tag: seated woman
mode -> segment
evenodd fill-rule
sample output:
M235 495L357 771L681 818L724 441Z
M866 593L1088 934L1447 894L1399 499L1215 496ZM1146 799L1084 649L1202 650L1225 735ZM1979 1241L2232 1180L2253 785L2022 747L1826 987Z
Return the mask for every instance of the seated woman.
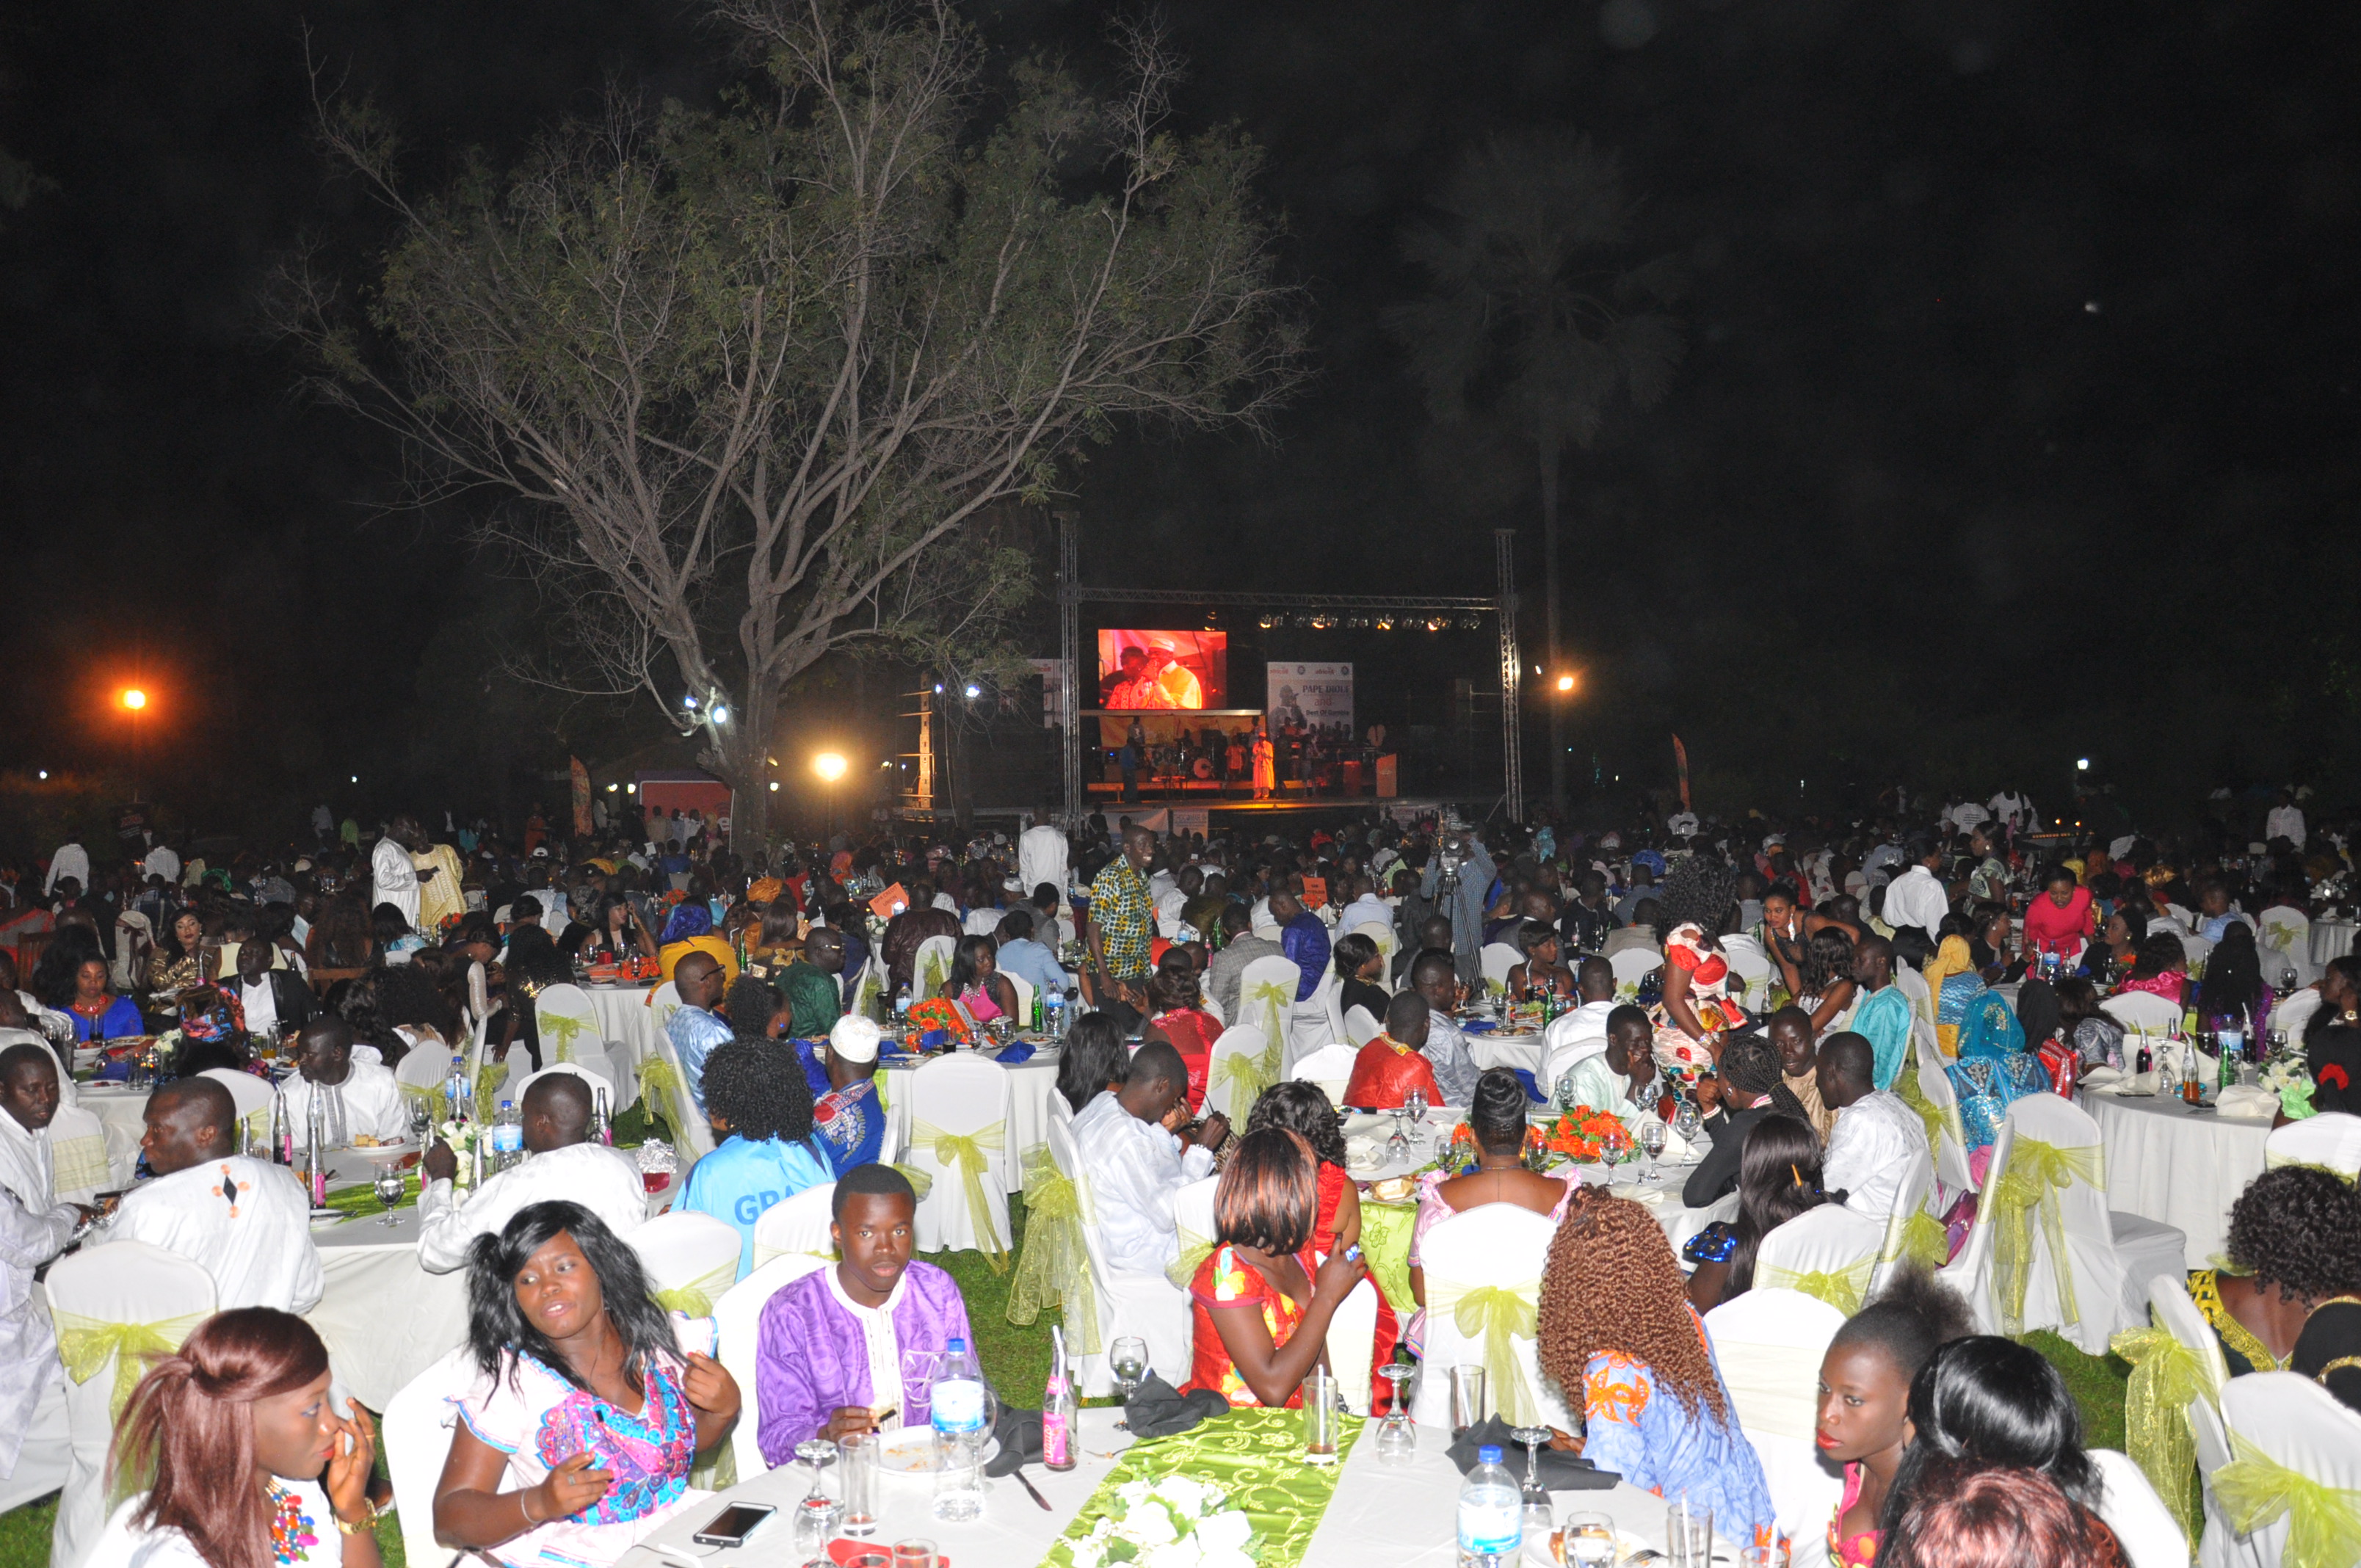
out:
M2006 909L2003 908L1978 916L1975 930L1971 935L1971 957L1979 975L1989 985L1995 986L2020 981L2027 971L2027 961L2016 953L2014 923Z
M1311 1246L1318 1209L1317 1157L1301 1135L1271 1126L1243 1137L1215 1189L1215 1247L1200 1266L1190 1290L1193 1332L1192 1370L1182 1392L1210 1387L1235 1407L1301 1408L1301 1384L1323 1357L1329 1321L1345 1298L1367 1273L1362 1259L1340 1251L1318 1261Z
M1015 990L1007 977L997 972L994 941L991 937L970 935L958 940L946 990L978 1025L1005 1019L1012 1028L1017 1024L1017 1005Z
M2095 939L2086 948L2079 971L2092 981L2103 982L2129 972L2136 963L2138 948L2146 929L2146 919L2127 907L2119 907L2106 916Z
M953 1339L973 1343L964 1301L952 1277L934 1265L914 1260L916 1197L906 1179L890 1166L873 1163L850 1168L833 1189L831 1232L841 1261L799 1277L775 1293L762 1310L757 1333L756 1377L760 1398L759 1447L773 1466L792 1464L797 1443L817 1437L837 1442L850 1433L931 1424L928 1389L936 1357Z
M1424 1093L1428 1105L1444 1104L1444 1095L1422 1049L1429 1035L1430 1016L1425 997L1407 989L1389 1000L1384 1017L1384 1031L1360 1047L1345 1090L1344 1103L1361 1110L1389 1110L1402 1107L1412 1091Z
M2178 1007L2183 1003L2187 987L2185 949L2178 935L2169 930L2143 936L2135 947L2133 967L2121 981L2120 990L2126 992L2145 992L2161 996Z
M1106 1014L1093 1011L1074 1019L1059 1056L1055 1091L1076 1113L1101 1093L1120 1088L1128 1071L1129 1057L1120 1027Z
M1362 1007L1382 1026L1390 995L1384 986L1383 961L1375 940L1356 930L1338 938L1332 949L1332 962L1339 982L1337 1003L1340 1017L1356 1005Z
M1665 1237L1648 1209L1594 1189L1576 1192L1551 1245L1537 1306L1537 1349L1541 1371L1563 1389L1582 1391L1585 1434L1566 1443L1602 1469L1619 1472L1629 1484L1713 1508L1717 1532L1741 1544L1775 1545L1775 1515L1756 1451L1739 1428L1722 1376Z
M1907 1409L1913 1381L1939 1345L1974 1332L1973 1319L1965 1303L1917 1265L1906 1265L1893 1277L1879 1296L1839 1327L1822 1359L1816 1440L1823 1458L1843 1464L1846 1486L1828 1527L1828 1559L1837 1568L1868 1568L1878 1562L1881 1524L1911 1433Z
M2069 975L2055 987L2060 1017L2060 1037L2073 1045L2083 1070L2101 1065L2121 1069L2125 1067L2124 1028L2103 1010L2097 988L2090 979Z
M155 1360L123 1409L112 1467L119 1479L145 1478L146 1489L118 1504L82 1562L93 1568L239 1568L243 1565L376 1568L380 1560L374 1530L379 1509L368 1495L377 1435L367 1411L353 1403L349 1420L335 1412L327 1353L316 1332L302 1318L255 1306L219 1313L203 1321L178 1350Z
M168 1014L177 1014L180 993L209 981L211 956L206 949L203 921L193 910L183 910L172 918L151 955L146 981L153 1007Z
M721 964L727 980L735 980L740 966L736 951L729 942L713 934L711 912L707 903L692 895L674 909L666 920L658 947L658 961L664 981L672 981L677 962L690 951L703 951Z
M1751 1289L1756 1255L1763 1236L1786 1221L1829 1201L1842 1202L1844 1193L1828 1194L1821 1190L1822 1152L1818 1137L1807 1123L1789 1114L1773 1113L1758 1120L1743 1132L1739 1179L1739 1216L1734 1222L1714 1222L1684 1245L1682 1255L1695 1266L1686 1293L1700 1314Z
M1171 948L1148 979L1147 989L1148 1016L1142 1028L1142 1040L1164 1040L1180 1052L1188 1074L1188 1107L1191 1116L1202 1114L1209 1080L1213 1046L1224 1030L1220 1022L1203 1007L1197 971L1185 949Z
M73 1025L77 1042L138 1036L146 1032L138 1006L129 996L115 993L112 989L108 967L103 958L85 959L75 970L73 997L66 1011Z
M390 903L380 903L374 907L371 916L371 931L375 950L389 964L407 963L410 957L427 944L412 928L400 908Z
M523 926L511 934L503 965L507 982L502 1006L491 1017L485 1035L494 1060L505 1060L511 1050L522 1047L535 1071L544 1065L535 999L550 986L572 982L572 965L557 952L553 938L539 927Z
M2215 1332L2231 1376L2285 1369L2310 1313L2323 1300L2361 1292L2361 1197L2336 1175L2317 1168L2293 1165L2266 1170L2250 1182L2231 1209L2224 1266L2191 1270L2186 1278L2189 1293Z
M695 1458L719 1445L738 1413L741 1398L734 1379L708 1354L682 1351L675 1320L653 1302L637 1255L588 1209L554 1200L525 1206L500 1231L477 1237L469 1256L469 1343L478 1380L455 1402L459 1418L434 1500L434 1534L443 1543L522 1568L611 1563L679 1509L708 1495L686 1485Z
M1552 925L1530 918L1516 929L1515 940L1525 959L1511 967L1506 981L1511 997L1537 997L1546 992L1561 999L1579 999L1575 974L1562 962L1560 936Z
M2345 955L2331 960L2317 988L2323 1002L2304 1024L2303 1046L2310 1079L2308 1097L2296 1091L2285 1091L2303 1101L2301 1106L2290 1104L2289 1114L2300 1108L2306 1114L2331 1112L2361 1113L2361 956Z
M1276 1084L1263 1093L1249 1113L1246 1133L1270 1126L1296 1133L1312 1148L1318 1161L1318 1210L1311 1245L1321 1257L1357 1245L1361 1232L1361 1212L1356 1185L1346 1171L1346 1153L1334 1106L1316 1083L1290 1080ZM1400 1327L1391 1305L1380 1290L1373 1343L1372 1398L1384 1394L1384 1379L1376 1377L1374 1370L1391 1361ZM1382 1409L1385 1400L1378 1398L1373 1409Z
M2042 873L2041 892L2028 905L2025 915L2024 948L2028 959L2053 954L2070 965L2083 949L2092 927L2092 893L2079 883L2074 872L2063 865L2052 865Z
M835 1179L832 1162L812 1138L815 1100L807 1079L795 1063L791 1047L738 1039L716 1048L706 1060L704 1080L707 1113L719 1146L692 1166L679 1202L680 1208L708 1213L735 1227L741 1235L741 1277L752 1270L755 1224L767 1209L786 1198Z
M2024 1036L2004 997L1980 988L1958 1037L1958 1058L1944 1068L1958 1100L1971 1172L1980 1182L2010 1104L2025 1095L2052 1091L2049 1074L2038 1053L2026 1050Z
M1841 927L1828 924L1811 933L1804 942L1804 962L1795 969L1781 964L1795 1004L1809 1016L1816 1039L1829 1032L1852 1008L1858 986L1852 977L1855 951L1851 938Z
M2201 1028L2210 1031L2235 1030L2254 1038L2266 1028L2277 998L2262 978L2261 963L2253 927L2235 919L2228 924L2205 961L2203 979L2198 984L2195 1001Z
M1581 1179L1570 1167L1563 1176L1538 1174L1523 1168L1527 1100L1521 1083L1507 1069L1492 1069L1480 1075L1472 1092L1466 1122L1477 1146L1477 1166L1470 1173L1454 1176L1438 1169L1419 1178L1418 1207L1409 1255L1411 1292L1421 1306L1405 1330L1404 1340L1415 1353L1422 1354L1425 1288L1421 1246L1427 1233L1448 1217L1492 1203L1510 1203L1556 1221L1563 1216Z

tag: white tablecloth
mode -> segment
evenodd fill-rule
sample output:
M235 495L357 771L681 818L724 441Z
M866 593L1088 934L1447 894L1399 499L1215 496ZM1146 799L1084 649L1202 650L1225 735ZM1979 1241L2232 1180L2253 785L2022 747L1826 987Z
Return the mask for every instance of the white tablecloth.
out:
M1053 1049L1038 1047L1031 1059L1005 1069L1010 1079L1011 1097L1010 1123L1005 1139L1006 1191L1021 1190L1021 1158L1026 1150L1047 1142L1048 1098L1054 1093L1060 1055ZM908 1103L909 1075L918 1065L914 1062L906 1068L889 1063L876 1077L880 1093L885 1103L897 1148L908 1149L911 1118Z
M2264 1168L2264 1146L2270 1125L2269 1120L2229 1118L2213 1112L2190 1113L2178 1099L2125 1097L2093 1091L2081 1095L2081 1102L2098 1124L2104 1146L2108 1199L2111 1210L2133 1213L2180 1228L2187 1237L2185 1255L2189 1267L2202 1267L2225 1246L2229 1208Z
M1531 1033L1511 1034L1497 1032L1466 1035L1470 1056L1479 1069L1488 1070L1496 1067L1524 1070L1538 1077L1543 1064L1543 1036Z
M972 1522L944 1523L931 1518L931 1478L881 1475L875 1546L889 1552L894 1541L915 1537L929 1540L955 1568L1035 1568L1106 1476L1131 1438L1112 1429L1120 1412L1109 1407L1081 1411L1076 1468L1060 1475L1029 1464L1023 1473L1052 1507L1043 1511L1014 1479L987 1480L983 1513ZM1461 1476L1446 1457L1447 1431L1421 1426L1418 1454L1406 1464L1384 1464L1376 1458L1377 1420L1370 1420L1345 1461L1334 1496L1306 1551L1302 1568L1451 1568L1455 1561L1455 1513ZM793 1562L791 1509L811 1489L811 1468L796 1463L743 1481L725 1494L685 1509L622 1558L618 1568L739 1568L742 1564ZM1601 1511L1655 1549L1664 1545L1666 1511L1664 1500L1626 1482L1606 1490L1553 1493L1556 1512ZM697 1546L693 1534L730 1502L741 1500L770 1504L779 1510L745 1548Z
M2312 922L2310 928L2310 956L2315 969L2323 968L2332 959L2347 955L2353 950L2356 927L2355 922L2343 920L2321 920Z

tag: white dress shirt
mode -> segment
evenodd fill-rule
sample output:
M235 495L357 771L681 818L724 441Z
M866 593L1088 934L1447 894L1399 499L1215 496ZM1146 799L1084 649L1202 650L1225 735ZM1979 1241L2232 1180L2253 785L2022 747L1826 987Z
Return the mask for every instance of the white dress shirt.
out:
M1018 839L1018 879L1022 886L1022 896L1027 903L1044 882L1055 886L1061 899L1067 891L1069 869L1069 849L1065 833L1054 826L1043 822L1026 830Z
M390 903L400 909L408 924L414 929L419 918L421 896L416 870L407 850L389 835L379 839L371 854L373 887L372 905Z
M1620 1003L1611 999L1587 1003L1551 1022L1544 1033L1543 1074L1539 1085L1546 1092L1578 1061L1604 1051L1607 1036L1607 1019Z
M1658 1098L1652 1091L1655 1079L1643 1086L1638 1098L1633 1097L1629 1078L1614 1072L1607 1061L1602 1048L1597 1053L1576 1060L1564 1075L1565 1093L1552 1102L1565 1110L1585 1105L1594 1112L1607 1112L1635 1128L1641 1116L1653 1111Z
M1942 920L1950 911L1948 897L1942 883L1924 864L1914 864L1888 885L1882 914L1886 925L1897 931L1906 926L1921 927L1931 940L1936 938Z
M2300 807L2290 805L2275 807L2267 815L2265 840L2284 837L2298 849L2304 848L2307 831L2304 815Z
M1137 1273L1159 1273L1178 1256L1179 1245L1175 1222L1175 1196L1179 1188L1213 1173L1213 1151L1193 1144L1184 1151L1179 1139L1161 1126L1133 1116L1113 1091L1104 1091L1075 1115L1071 1129L1080 1157L1089 1170L1108 1262L1113 1268Z
M1824 1158L1822 1184L1826 1191L1846 1191L1845 1207L1881 1222L1889 1217L1914 1157L1927 1152L1924 1121L1897 1094L1876 1091L1839 1112Z
M408 1108L391 1070L380 1065L364 1062L356 1056L342 1084L328 1087L323 1109L331 1142L345 1142L354 1135L366 1134L384 1142L406 1137L409 1125ZM310 1107L313 1095L321 1089L298 1072L284 1080L282 1087L297 1149L308 1148ZM340 1101L343 1127L335 1124Z
M11 1193L0 1194L0 1480L14 1475L23 1443L41 1399L64 1378L48 1309L33 1300L33 1272L57 1256L71 1240L78 1217L71 1208L54 1204L30 1210Z
M599 1144L587 1141L530 1156L523 1163L489 1177L459 1206L450 1179L427 1182L420 1198L419 1266L427 1273L445 1274L466 1266L469 1246L478 1235L500 1231L521 1210L541 1201L564 1200L581 1204L620 1236L634 1229L646 1219L646 1192L638 1167L630 1156Z
M258 1036L275 1032L279 1022L276 1009L275 992L267 972L259 983L240 981L241 1006L248 1032Z
M54 1165L48 1127L37 1132L25 1127L5 1110L0 1110L0 1186L16 1197L27 1213L38 1216L45 1213L55 1204Z
M308 1198L290 1168L240 1156L212 1158L134 1189L125 1197L111 1226L93 1233L88 1245L129 1239L142 1241L188 1258L205 1269L214 1281L217 1310L261 1305L301 1315L318 1304L324 1286L321 1261L310 1234Z
M167 845L158 844L149 850L143 862L143 876L160 876L168 886L178 883L181 872L181 861L178 854Z
M75 878L86 891L89 885L89 859L86 850L77 842L70 841L58 849L52 856L44 886L44 894L54 891L56 882L68 876Z
M1337 921L1335 934L1341 937L1361 927L1391 928L1393 911L1383 899L1373 894L1360 895L1345 906Z

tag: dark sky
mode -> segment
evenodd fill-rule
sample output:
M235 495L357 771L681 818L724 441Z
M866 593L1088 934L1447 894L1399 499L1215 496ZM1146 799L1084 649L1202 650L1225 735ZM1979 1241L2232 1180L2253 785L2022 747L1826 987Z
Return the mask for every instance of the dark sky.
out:
M2179 789L2326 763L2322 737L2359 715L2345 586L2355 579L2361 117L2351 113L2361 12L2315 4L2016 5L1854 0L1629 0L1572 5L1261 2L1172 5L1190 122L1233 118L1269 150L1267 196L1286 217L1285 269L1311 293L1320 378L1268 444L1146 436L1093 455L1080 485L1092 576L1191 586L1488 592L1491 528L1523 527L1529 584L1539 576L1537 493L1530 451L1432 428L1376 313L1417 288L1396 238L1463 149L1492 132L1558 125L1618 150L1641 211L1639 249L1686 258L1691 350L1671 397L1569 464L1570 650L1593 674L1576 739L1610 771L1664 772L1669 730L1735 793L1791 773L2052 790L2076 751ZM0 229L0 496L18 592L0 638L0 718L30 751L70 758L116 738L88 716L135 651L174 692L182 737L301 775L417 756L420 665L436 634L484 608L451 519L385 519L395 455L367 432L291 400L290 366L252 334L251 305L272 255L307 228L363 245L375 219L310 145L302 38L395 114L428 178L470 144L500 157L555 115L590 108L606 80L700 100L719 79L714 41L673 5L226 1L202 6L31 0L0 18L0 142L53 183ZM1273 652L1358 658L1403 700L1371 713L1399 722L1487 660L1480 638L1424 649L1307 642L1301 633ZM1094 71L1103 6L1009 0L973 13L998 51L1060 46Z

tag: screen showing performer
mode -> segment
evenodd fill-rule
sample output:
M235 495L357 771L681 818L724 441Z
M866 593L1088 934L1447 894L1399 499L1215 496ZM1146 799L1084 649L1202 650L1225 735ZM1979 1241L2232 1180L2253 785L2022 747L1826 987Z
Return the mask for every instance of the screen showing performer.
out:
M1216 630L1099 630L1100 707L1118 711L1176 709L1193 710L1222 707L1226 696L1226 631Z

